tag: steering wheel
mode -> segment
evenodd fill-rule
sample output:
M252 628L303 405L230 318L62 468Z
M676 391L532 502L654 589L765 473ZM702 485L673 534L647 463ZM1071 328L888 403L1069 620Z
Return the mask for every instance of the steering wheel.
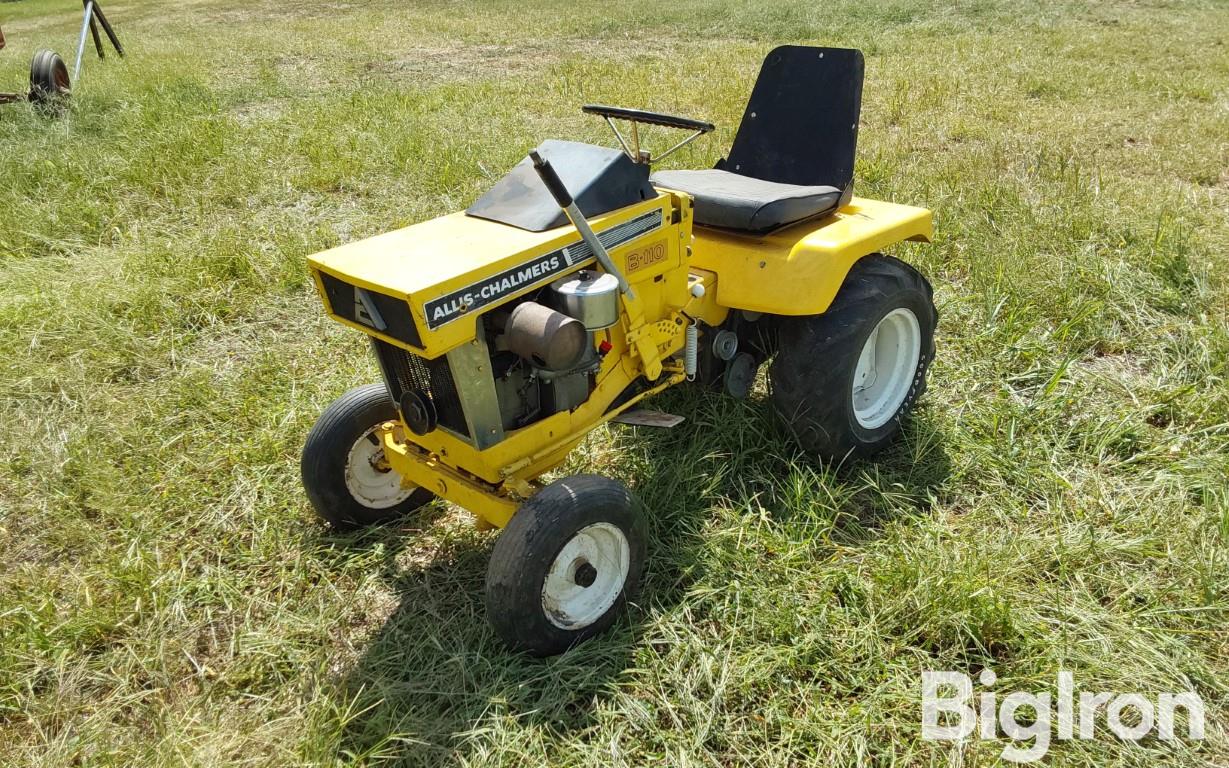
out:
M713 131L715 127L712 123L694 119L642 110L592 104L582 106L583 113L598 115L605 119L617 138L623 150L634 162L648 164L662 159L704 134ZM647 124L692 131L692 134L654 159L648 151L640 149L638 124ZM616 125L613 120L624 120L631 123L631 142L630 146Z

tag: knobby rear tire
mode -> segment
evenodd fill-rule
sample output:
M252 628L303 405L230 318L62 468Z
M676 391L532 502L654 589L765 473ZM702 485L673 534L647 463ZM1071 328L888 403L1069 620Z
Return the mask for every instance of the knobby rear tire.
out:
M926 374L935 354L934 335L937 318L931 285L917 270L896 258L874 253L854 265L829 309L822 315L779 319L779 348L770 368L771 398L777 414L805 450L833 461L869 456L885 447L899 430L902 423L926 388ZM906 390L902 381L903 399L883 423L869 427L860 421L855 408L855 375L864 346L884 318L897 309L905 309L916 318L920 352Z

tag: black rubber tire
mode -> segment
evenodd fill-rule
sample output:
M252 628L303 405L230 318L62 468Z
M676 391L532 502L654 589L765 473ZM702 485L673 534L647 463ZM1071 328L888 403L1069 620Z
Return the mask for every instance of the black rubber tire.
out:
M361 437L374 426L399 417L384 384L370 384L350 390L328 406L308 434L301 456L302 481L308 497L317 514L334 528L343 531L389 521L417 509L435 497L429 491L419 488L398 504L385 508L373 508L356 499L346 485L346 465L350 451Z
M523 503L497 540L489 564L486 583L487 618L501 639L510 647L539 657L559 654L608 628L627 601L637 593L644 562L647 537L639 504L621 482L595 475L578 475L557 480ZM581 530L596 523L608 523L621 530L629 546L629 571L617 598L606 612L587 626L573 630L560 627L551 621L543 604L543 587L552 563L566 544Z
M61 100L70 93L70 80L67 68L61 57L55 52L44 49L36 52L31 62L29 100L35 104L44 104Z
M898 432L900 425L926 387L926 373L935 353L934 338L937 317L931 285L915 268L895 258L877 253L862 258L850 271L830 308L823 315L780 318L778 352L770 367L771 397L775 410L805 450L834 461L868 456L883 448ZM908 308L916 316L921 333L921 351L912 386L894 415L883 425L873 429L864 428L856 419L853 403L853 379L863 345L881 320L896 308Z

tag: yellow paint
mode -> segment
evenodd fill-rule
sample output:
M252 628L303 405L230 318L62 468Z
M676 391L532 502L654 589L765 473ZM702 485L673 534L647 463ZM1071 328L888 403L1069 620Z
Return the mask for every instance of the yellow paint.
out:
M612 372L585 403L574 411L555 414L542 421L508 434L505 440L482 451L477 451L467 442L440 428L425 436L411 435L397 422L389 422L382 427L381 435L388 464L408 483L428 489L440 497L464 507L492 526L504 527L534 479L559 465L588 432L627 410L642 400L684 380L682 370L673 365L668 376L616 408L609 408L610 402L631 382L622 366L615 366Z
M668 244L666 239L662 238L646 244L630 252L627 257L627 274L631 275L666 261L668 256Z
M531 232L494 222L456 213L334 248L311 256L308 261L322 300L333 319L388 342L434 358L473 338L475 331L473 319L496 304L462 316L432 330L427 326L425 304L477 283L487 277L524 264L537 257L580 242L579 235L571 225L542 232ZM317 272L325 272L345 282L407 301L423 341L420 348L332 314ZM590 220L593 228L598 233L653 210L661 210L666 224L610 251L617 264L649 238L661 238L663 233L671 232L670 215L675 197L667 192L657 197ZM502 298L500 304L548 284L553 277L528 284ZM680 264L680 249L672 242L673 264ZM659 270L645 270L637 279L655 277ZM577 268L594 261L577 262ZM669 258L660 269L668 269Z
M819 222L804 223L760 236L700 227L695 230L694 255L690 264L717 274L717 302L724 307L784 315L820 314L828 308L853 264L862 257L904 240L930 241L932 234L931 212L924 209L854 197L850 204Z
M685 379L680 358L688 325L696 321L718 327L732 309L791 315L821 313L830 304L850 267L861 257L902 240L930 240L931 214L923 209L855 198L849 205L826 219L759 236L699 228L693 232L693 203L688 196L664 190L657 197L594 219L591 223L598 233L651 211L660 211L663 225L610 251L632 287L632 296L622 295L620 323L595 335L594 343L611 345L601 361L591 396L573 411L557 413L521 429L506 432L503 441L479 451L470 441L441 427L424 436L413 435L395 421L381 429L388 462L410 484L418 485L473 512L487 525L504 527L521 501L537 489L536 478L559 465L589 431L646 398ZM421 349L333 315L337 319L368 334L433 359L474 338L479 315L548 284L557 275L526 284L496 302L431 329L425 319L427 303L580 240L571 226L535 233L457 213L326 251L309 258L314 280L328 310L320 273L328 273L347 283L406 300L423 340ZM611 405L639 380L639 388L616 408ZM591 260L574 264L575 270L593 264Z
M730 311L728 307L723 306L717 303L717 277L716 273L705 270L693 268L689 276L689 295L693 286L699 286L703 289L701 297L691 297L682 310L682 314L689 318L701 321L708 326L719 326L725 321Z
M392 468L401 475L403 482L425 488L440 497L464 507L492 525L499 527L506 525L519 505L519 501L456 470L407 440L398 439L405 431L391 421L382 428L381 435L386 459Z

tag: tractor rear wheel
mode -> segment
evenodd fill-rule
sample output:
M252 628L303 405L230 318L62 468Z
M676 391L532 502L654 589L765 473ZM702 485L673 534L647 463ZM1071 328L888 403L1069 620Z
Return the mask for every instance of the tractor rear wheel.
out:
M934 332L937 320L931 285L916 269L892 257L875 253L860 260L851 270L830 308L822 315L780 319L779 350L769 369L774 408L805 450L832 460L867 456L883 448L897 433L902 421L925 390L927 369L934 356Z
M558 654L606 629L638 586L646 549L643 521L637 504L623 483L596 475L579 475L556 480L521 505L496 542L488 569L486 591L487 617L499 636L510 646L539 657Z
M309 433L301 457L302 480L308 497L317 514L337 530L346 530L387 521L417 509L434 498L429 491L415 486L405 487L400 476L388 466L377 430L384 423L399 418L396 409L384 384L372 384L350 390L327 407Z

